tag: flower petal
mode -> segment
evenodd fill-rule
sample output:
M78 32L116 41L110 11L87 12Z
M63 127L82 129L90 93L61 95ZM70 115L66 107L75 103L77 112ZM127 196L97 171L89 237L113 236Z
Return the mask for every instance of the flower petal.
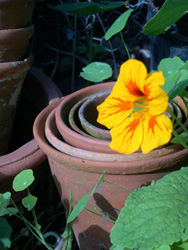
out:
M168 96L164 90L159 86L162 86L164 84L165 80L162 72L158 72L154 73L151 73L147 76L144 88L144 92L148 103L149 109L150 114L154 116L161 114L166 111L166 110L168 106Z
M144 97L143 87L144 87L145 80L144 80L147 76L147 70L144 64L141 62L137 60L134 59L130 59L123 63L120 69L120 73L117 81L113 89L119 97L126 100L133 101L132 102Z
M143 137L143 130L141 120L137 117L133 115L131 115L131 117L126 119L125 122L120 125L120 126L112 128L110 131L112 138L112 140L109 146L114 150L120 153L129 154L130 154L136 151L140 147Z
M133 107L135 106L133 102L127 101L122 100L121 98L113 94L113 91L105 100L103 103L98 106L97 107L98 112L99 112L97 120L97 122L105 126L110 129L115 126L119 126L129 115L131 112Z
M172 128L172 123L171 121L166 115L162 114L163 115L155 116L150 116L150 118L143 121L143 141L141 145L142 152L145 154L157 147L165 144L168 143L171 138Z

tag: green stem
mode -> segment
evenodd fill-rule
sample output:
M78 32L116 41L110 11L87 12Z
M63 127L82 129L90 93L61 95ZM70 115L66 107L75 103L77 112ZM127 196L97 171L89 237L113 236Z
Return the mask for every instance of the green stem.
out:
M182 128L187 134L188 132L188 130L186 128L177 117L173 112L171 112L172 118L176 120L177 122Z
M188 146L176 132L173 128L173 133L174 135L183 147L188 150Z
M93 210L89 209L85 207L86 210L94 214L104 218L107 220L112 222L115 223L115 221L110 219L111 218L109 218L98 213Z
M96 212L97 215L102 216L98 214L105 214L103 215L110 217L113 221L117 221L115 220L117 219L108 213L101 210L99 210L95 208L89 207L91 206L86 206L86 208Z
M186 101L182 93L180 93L180 96L184 103L184 105L185 105L187 110L188 110L188 106Z
M130 54L127 46L125 42L121 31L120 32L120 36L122 40L124 46L128 57L129 60L130 58Z
M104 180L102 181L110 184L128 193L132 193L131 192L113 183L106 180Z

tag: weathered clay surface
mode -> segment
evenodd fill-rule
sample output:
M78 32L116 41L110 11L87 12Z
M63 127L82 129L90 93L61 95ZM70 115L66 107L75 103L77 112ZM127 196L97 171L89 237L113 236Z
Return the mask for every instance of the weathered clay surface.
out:
M0 30L0 62L12 62L16 61L23 60L25 56L29 41L32 35L34 30L34 26L32 25L29 26L24 28L12 29Z
M0 0L0 29L10 29L19 28L27 26L27 25L31 18L34 6L35 0Z
M27 58L22 61L18 61L12 62L1 63L0 72L0 155L1 155L5 154L7 149L14 119L17 104L18 100L24 80L28 71L32 65L33 61L33 57L30 53Z
M43 175L46 165L46 156L37 144L32 135L32 126L36 115L44 108L49 104L57 99L62 95L60 91L54 83L50 79L37 69L32 67L29 71L24 83L21 95L20 96L21 101L18 107L19 108L27 107L25 111L22 110L18 110L16 116L16 124L14 124L13 130L14 134L12 134L11 139L11 144L15 145L10 145L8 153L0 157L0 194L9 190L12 194L14 200L18 200L23 194L22 192L16 193L12 190L12 181L15 176L16 175L23 170L29 168L33 169L36 180L34 183L35 186ZM29 107L32 110L28 110Z

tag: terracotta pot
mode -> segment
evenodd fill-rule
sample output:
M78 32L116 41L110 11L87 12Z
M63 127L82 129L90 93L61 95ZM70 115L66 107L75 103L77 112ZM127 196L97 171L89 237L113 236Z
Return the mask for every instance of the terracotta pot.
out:
M94 161L101 161L120 162L124 162L135 161L154 158L163 156L175 153L181 149L183 148L179 145L175 144L170 144L152 151L150 153L146 154L142 154L141 152L137 152L130 155L121 154L117 153L118 152L112 154L106 153L95 152L82 149L74 147L66 143L60 134L57 128L55 121L55 110L56 112L55 108L48 116L46 120L45 127L45 133L46 137L50 144L60 151L66 154L77 157ZM58 103L62 103L60 99Z
M57 108L56 111L56 124L58 129L60 133L63 137L66 142L75 147L95 152L106 153L115 153L115 151L109 148L109 141L107 141L95 138L88 138L85 136L77 132L72 130L69 125L69 121L68 117L72 107L78 102L83 99L91 95L97 94L97 93L106 91L111 90L115 82L108 82L110 83L97 84L75 92L65 97ZM186 116L187 116L187 110L181 99L175 99L179 106L183 108ZM188 126L188 118L184 124L187 128ZM182 129L177 129L177 133L178 133L182 132Z
M32 25L29 26L24 28L12 29L10 29L0 30L0 62L11 62L15 61L22 60L25 56L29 41L32 35L34 30L34 26Z
M42 150L47 154L52 174L63 203L67 212L69 208L69 192L72 191L73 200L78 201L86 195L90 193L98 181L102 173L106 170L106 175L105 179L122 187L130 191L132 191L137 188L150 184L152 180L156 180L161 178L168 173L183 166L188 161L188 154L187 150L180 147L180 150L172 154L154 158L141 160L119 162L115 161L103 161L83 159L82 157L76 157L61 152L49 144L45 135L45 124L48 117L55 108L62 110L62 103L66 104L67 109L63 109L67 116L72 104L63 101L64 100L73 97L75 102L78 98L74 93L70 96L66 97L61 101L55 102L43 110L37 117L34 123L33 130L35 139ZM79 246L81 250L91 249L89 250L109 249L110 245L110 240L109 236L113 223L84 210L79 215L72 223L74 233ZM122 190L108 184L102 183L93 194L88 203L88 206L107 212L116 218L120 210L124 205L125 200L129 194ZM88 95L92 93L91 89L95 89L96 92L104 89L105 83L97 86L98 91L94 87L89 87ZM84 98L83 90L80 91L81 98ZM89 138L87 142L88 148L90 143ZM58 127L58 118L56 121Z
M46 160L46 156L38 146L36 142L33 138L32 131L32 127L34 120L38 113L50 103L54 101L61 96L61 93L54 83L46 76L36 68L32 67L29 71L24 83L23 88L21 93L15 118L15 122L13 126L13 132L10 141L9 149L7 154L0 157L0 193L7 191L11 192L14 200L16 201L23 196L23 192L14 193L12 189L12 181L15 176L16 175L23 170L28 168L33 169L35 177L34 187L40 180L44 176L44 172L46 168L47 164Z
M0 0L0 29L12 29L24 27L31 21L31 18L34 6L35 0Z
M30 53L27 58L22 61L9 62L3 63L0 64L0 80L1 78L0 87L0 155L2 155L6 153L14 119L16 108L23 83L25 78L28 71L32 65L33 61L33 57Z
M105 140L111 140L111 138L110 131L104 126L98 123L97 120L98 115L97 106L101 104L109 95L111 91L106 91L108 92L100 92L95 95L93 95L90 97L85 101L83 103L80 107L78 111L79 119L81 124L83 128L86 132L94 137Z

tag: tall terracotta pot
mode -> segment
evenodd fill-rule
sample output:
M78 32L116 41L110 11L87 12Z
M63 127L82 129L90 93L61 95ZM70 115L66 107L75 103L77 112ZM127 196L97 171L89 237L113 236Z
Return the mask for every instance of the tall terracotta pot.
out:
M1 63L0 66L0 80L1 78L0 85L0 155L2 155L6 153L10 136L16 110L16 108L22 87L25 78L28 71L32 65L33 63L33 57L30 53L23 61L17 61Z
M35 0L0 0L0 29L12 29L24 27L31 21L31 18L34 6Z
M67 212L69 208L69 192L72 191L73 200L78 201L85 195L90 193L98 181L102 173L106 171L105 179L126 189L132 191L137 188L150 184L152 180L156 180L161 178L168 173L183 166L188 159L188 151L180 147L173 152L161 155L157 154L153 157L145 159L136 159L139 152L134 155L134 159L130 161L129 156L123 161L119 162L117 158L107 162L103 159L98 160L94 157L89 160L81 154L76 157L66 153L61 152L51 145L47 140L45 133L45 129L47 125L47 120L51 113L55 110L56 114L59 113L66 124L67 130L71 130L68 124L68 115L72 106L80 99L95 93L111 88L114 85L105 83L89 87L78 91L52 104L43 110L36 118L33 129L35 139L42 150L47 154L52 174L63 203ZM88 211L84 210L79 215L72 223L73 230L80 249L82 250L91 249L89 250L109 249L110 245L110 240L109 236L113 223L103 218L97 216ZM88 203L88 206L94 208L104 211L116 218L120 210L124 205L125 200L128 196L128 193L109 184L102 183L93 194ZM71 132L65 137L62 133L63 129L58 125L58 116L53 124L60 133L56 136L70 147L67 138L69 138L69 142L74 140L73 134L77 136L74 131L70 140ZM105 145L102 140L94 139L91 141L87 138L84 144L91 156L93 152L101 154L100 150L91 144L95 141L101 141L101 145ZM115 151L110 151L105 154L113 155ZM82 150L77 142L77 149ZM63 137L59 134L61 133Z
M43 152L38 146L32 134L32 128L34 120L38 113L49 104L57 99L62 95L60 91L57 87L49 78L36 68L32 67L29 71L27 76L24 82L22 91L20 97L13 127L12 134L10 140L10 144L8 149L8 153L0 157L0 193L10 191L15 202L23 196L23 192L15 193L12 189L12 182L14 177L20 172L25 169L31 168L34 172L35 179L34 186L38 183L44 175L44 172L47 166L46 156Z

